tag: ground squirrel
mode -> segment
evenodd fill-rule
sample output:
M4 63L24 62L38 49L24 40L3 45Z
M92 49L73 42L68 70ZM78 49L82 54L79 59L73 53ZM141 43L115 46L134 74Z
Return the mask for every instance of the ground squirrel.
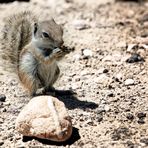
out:
M61 26L56 23L53 19L47 20L49 19L39 21L36 15L29 11L24 11L13 15L5 19L3 28L1 32L1 53L0 53L2 57L5 61L5 65L12 70L17 72L19 78L22 83L29 91L32 97L38 93L43 93L48 90L52 89L52 86L57 79L59 75L60 71L57 62L66 54L70 52L70 48L66 48L63 44L63 30Z

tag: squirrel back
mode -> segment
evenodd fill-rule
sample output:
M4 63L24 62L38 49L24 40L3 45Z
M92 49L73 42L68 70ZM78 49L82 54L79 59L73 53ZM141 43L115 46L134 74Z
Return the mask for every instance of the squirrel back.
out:
M32 33L32 28L35 21L36 23L37 19L37 18L32 12L28 11L25 11L18 13L8 17L4 19L4 25L0 33L0 54L3 61L3 63L7 71L10 71L15 68L16 71L17 69L19 57L19 54L25 45L26 45L31 41Z

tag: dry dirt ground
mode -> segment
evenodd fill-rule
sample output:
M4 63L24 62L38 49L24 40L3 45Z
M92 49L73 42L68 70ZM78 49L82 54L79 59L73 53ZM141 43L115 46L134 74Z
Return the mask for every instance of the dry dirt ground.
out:
M148 3L120 2L97 0L99 1L91 0L86 1L72 0L68 0L50 1L45 0L41 1L37 0L33 0L28 3L24 3L16 2L8 4L0 4L0 20L2 25L2 18L8 13L13 13L13 8L18 9L25 9L29 8L43 11L46 17L51 14L58 23L62 24L64 28L64 39L66 44L75 47L75 51L66 56L64 60L59 64L61 69L61 75L55 86L57 89L66 90L72 89L78 94L74 96L59 96L59 99L64 102L72 119L73 127L73 135L67 142L61 143L56 143L49 141L24 137L15 131L15 120L22 108L29 100L29 98L17 79L2 71L0 71L0 94L6 95L6 99L4 102L0 102L0 147L5 148L39 148L66 147L77 148L81 147L88 148L125 148L123 147L135 148L148 147L148 76L148 58L146 49L148 44ZM130 47L132 43L139 45L139 43L144 42L144 48L141 48L143 54L144 62L129 63L125 61L132 55L127 52L127 47L131 51Z

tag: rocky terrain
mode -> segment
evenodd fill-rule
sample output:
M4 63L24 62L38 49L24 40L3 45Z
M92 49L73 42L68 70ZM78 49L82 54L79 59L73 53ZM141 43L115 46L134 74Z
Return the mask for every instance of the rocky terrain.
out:
M77 94L72 96L58 96L58 99L64 102L72 119L73 129L72 137L67 141L63 143L57 143L46 140L26 137L22 137L15 129L15 120L25 104L27 104L30 99L18 80L10 74L0 70L0 147L5 148L49 148L64 147L77 148L81 147L88 148L148 148L148 53L148 2L146 1L140 3L132 2L115 2L112 0L86 0L61 0L57 1L53 0L32 0L29 2L16 2L4 4L0 4L0 26L2 25L4 17L11 13L15 12L19 9L30 9L36 11L42 11L45 17L51 16L59 23L63 25L64 29L64 36L65 44L75 47L75 51L66 56L63 61L59 63L61 70L61 75L54 87L61 90L73 90Z

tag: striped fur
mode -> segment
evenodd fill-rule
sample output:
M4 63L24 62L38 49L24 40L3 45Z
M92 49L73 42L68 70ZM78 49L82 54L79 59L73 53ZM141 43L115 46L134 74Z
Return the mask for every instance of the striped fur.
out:
M0 38L0 42L1 46L0 51L1 58L3 59L5 64L6 70L11 71L17 70L18 62L19 58L19 54L24 46L28 44L30 42L32 34L32 27L33 23L37 21L36 17L29 11L23 11L8 17L9 18L5 18L4 23L4 25L0 33L1 37Z

